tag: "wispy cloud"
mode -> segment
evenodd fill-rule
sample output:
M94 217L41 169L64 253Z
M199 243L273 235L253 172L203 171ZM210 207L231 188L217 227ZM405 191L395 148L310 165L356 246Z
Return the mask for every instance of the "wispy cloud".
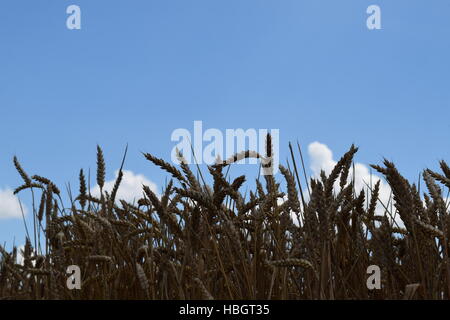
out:
M0 219L22 218L22 212L20 204L18 197L14 195L13 190L9 188L0 189ZM26 206L22 204L22 208L25 214L28 212Z
M384 205L388 204L390 198L391 190L390 186L380 177L372 173L367 165L355 162L354 164L355 186L356 193L362 190L367 190L367 185L372 184L373 187L380 180L380 185L379 198ZM338 161L333 158L333 151L326 145L319 142L314 142L308 145L308 151L310 162L310 167L315 178L319 177L322 169L328 175L332 170ZM382 204L378 203L376 214L384 214L384 209ZM353 179L353 170L350 170L349 177L348 176L349 181ZM335 183L335 189L339 188L338 182Z
M134 172L127 170L123 170L123 178L117 193L116 199L124 200L131 203L135 202L139 199L143 197L143 185L147 185L152 191L158 194L157 189L157 185L141 174L135 174ZM105 182L104 186L104 190L111 193L119 172L118 169L115 173L115 178L111 180ZM91 188L91 194L94 196L100 196L100 190L98 186L96 186Z

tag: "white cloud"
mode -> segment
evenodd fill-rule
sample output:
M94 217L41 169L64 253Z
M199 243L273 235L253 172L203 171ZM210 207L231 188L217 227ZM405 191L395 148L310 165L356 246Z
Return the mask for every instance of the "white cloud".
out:
M157 189L157 185L153 182L147 179L144 175L140 174L136 174L131 171L127 170L123 170L123 176L122 181L119 187L116 198L118 200L124 200L131 203L135 202L143 197L143 185L147 186L154 192L158 195ZM115 178L111 180L105 182L103 190L108 191L110 194L112 190L119 172L119 169L115 173ZM91 188L91 193L93 196L100 197L100 190L97 185Z
M310 167L313 173L316 178L320 176L321 170L324 170L326 174L330 174L336 163L333 159L333 154L331 150L324 144L318 142L314 142L308 145L308 152L310 159Z
M5 189L0 189L0 219L18 218L22 218L22 212L18 197L14 195L13 190L7 188ZM27 213L27 209L22 203L22 207L25 215Z
M18 250L17 256L16 259L16 263L23 266L24 264L24 257L23 252L25 248L25 246L21 245L23 246L19 246L17 250Z
M358 194L362 190L367 190L367 186L372 184L372 188L380 180L380 185L379 198L384 205L388 205L392 188L382 179L378 176L370 172L369 167L361 163L355 162L354 166L355 178L355 189ZM333 159L333 153L327 145L318 142L314 142L308 145L308 152L310 159L310 167L315 178L319 177L322 169L328 175L332 170L338 161ZM376 213L380 215L384 214L384 207L378 202ZM353 179L353 169L350 169L348 180L350 181ZM339 190L339 179L335 184L335 190ZM370 201L370 190L368 197ZM399 224L399 219L396 219Z

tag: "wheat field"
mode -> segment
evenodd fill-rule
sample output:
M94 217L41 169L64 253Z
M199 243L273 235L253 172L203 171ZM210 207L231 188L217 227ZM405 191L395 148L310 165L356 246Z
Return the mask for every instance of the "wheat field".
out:
M280 166L280 182L272 175L263 175L256 180L256 189L247 193L242 191L246 176L230 178L226 170L241 158L255 157L268 160L264 165L270 168L271 144L268 135L265 156L248 151L238 154L230 161L207 167L212 180L211 186L205 183L202 175L187 165L179 153L180 165L175 166L150 154L142 155L151 163L166 171L171 178L160 197L147 186L143 186L143 197L136 203L129 203L116 197L123 175L123 163L111 193L104 190L106 167L102 149L98 146L96 182L101 191L98 198L90 194L85 172L80 171L77 194L70 198L69 206L63 204L60 189L49 179L37 175L29 176L15 157L14 164L23 181L14 193L31 192L37 204L33 214L33 228L29 228L23 251L16 248L9 251L0 246L0 299L312 299L449 299L450 293L449 236L449 211L445 195L450 189L450 167L443 161L439 164L443 172L423 171L421 183L410 183L399 173L394 164L386 160L373 168L385 177L392 190L391 204L381 204L379 199L380 183L368 186L366 191L356 192L351 176L353 160L357 148L353 146L340 159L330 174L311 179L306 183L303 161L295 161L293 153L290 165ZM68 290L66 268L76 264L81 270L81 290ZM382 289L369 290L367 286L367 268L372 264L380 267ZM380 215L376 209L381 205L385 208ZM23 256L23 263L17 263L19 254Z

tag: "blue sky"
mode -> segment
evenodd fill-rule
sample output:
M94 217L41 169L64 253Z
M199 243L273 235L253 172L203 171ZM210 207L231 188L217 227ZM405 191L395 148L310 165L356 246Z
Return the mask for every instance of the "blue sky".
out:
M161 188L167 175L147 162L139 152L145 151L169 160L174 143L170 141L171 132L178 128L193 129L193 120L202 120L205 128L280 128L281 162L288 156L287 143L299 139L304 147L315 141L326 144L338 158L353 143L361 147L356 160L362 163L379 163L383 157L393 160L408 178L414 179L424 167L436 168L439 159L450 160L449 86L450 66L450 2L443 0L428 1L332 0L233 0L221 1L217 0L51 1L2 0L0 7L0 190L17 187L21 181L12 164L12 155L17 155L27 172L49 177L62 187L69 181L76 190L79 168L95 170L95 150L97 143L103 147L108 167L108 179L113 179L125 146L130 144L126 168L144 176ZM0 219L0 241L23 243L23 222L19 219ZM81 7L82 30L66 29L66 8L73 3ZM368 30L366 8L373 3L381 7L382 30ZM26 194L20 197L26 203Z

